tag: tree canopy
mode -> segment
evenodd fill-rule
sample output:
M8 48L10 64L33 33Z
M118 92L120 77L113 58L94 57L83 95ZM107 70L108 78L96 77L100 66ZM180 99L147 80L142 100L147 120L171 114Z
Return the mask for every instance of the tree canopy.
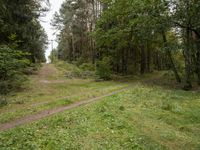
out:
M47 36L45 32L40 23L41 18L48 9L48 1L44 0L25 0L15 1L5 0L1 0L0 3L0 94L6 94L11 90L20 86L25 79L24 76L24 70L32 64L38 63L45 62L45 52L47 41Z
M112 72L125 75L128 74L147 73L156 70L166 70L171 69L174 73L177 82L185 82L185 89L190 89L192 86L192 77L194 74L197 78L197 82L200 83L200 69L199 64L200 60L199 51L200 19L198 18L200 11L199 12L200 3L196 0L192 1L182 0L177 1L175 0L100 0L66 0L63 4L60 12L55 14L53 22L54 27L61 31L58 37L59 44L58 49L58 58L63 60L83 62L90 62L94 63L104 59L104 57L109 57Z

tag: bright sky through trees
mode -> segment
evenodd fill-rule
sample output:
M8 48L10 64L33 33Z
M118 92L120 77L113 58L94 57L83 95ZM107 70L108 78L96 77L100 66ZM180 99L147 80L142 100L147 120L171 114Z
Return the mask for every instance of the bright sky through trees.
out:
M54 41L54 47L58 46L57 45L56 41L55 43L56 35L54 35L54 31L55 32L53 29L51 25L51 21L55 12L58 11L59 11L60 8L64 0L50 0L51 7L49 12L47 12L46 16L41 19L41 23L45 30L48 36L48 39L51 40L53 39ZM46 51L45 55L48 61L48 56L50 55L51 49L51 43L49 40L49 45L47 50Z

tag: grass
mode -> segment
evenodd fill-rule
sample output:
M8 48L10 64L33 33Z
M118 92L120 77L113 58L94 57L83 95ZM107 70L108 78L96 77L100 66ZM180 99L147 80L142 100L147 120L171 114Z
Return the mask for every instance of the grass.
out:
M29 82L24 90L13 94L8 97L8 105L0 108L0 123L5 123L28 115L35 114L41 111L58 107L71 104L75 102L92 98L100 96L111 92L117 90L127 87L130 84L127 82L119 82L113 81L97 82L93 79L69 78L65 77L65 70L70 71L74 71L73 68L78 68L73 65L62 62L60 62L55 66L50 64L43 68L41 70L37 75L33 75L29 77Z
M23 91L13 94L8 97L9 101L8 105L0 108L0 123L8 122L18 118L32 114L35 114L41 111L54 108L72 103L83 100L99 96L109 93L113 91L121 89L128 86L128 83L122 83L110 81L100 82L96 82L92 79L79 79L77 78L73 79L69 79L63 76L64 73L63 70L57 70L55 74L46 75L45 78L40 75L35 75L30 77L30 82L27 88ZM49 69L55 69L54 67ZM46 74L46 69L45 72Z
M63 97L48 101L44 101L44 99L40 98L40 101L36 102L37 103L25 104L19 104L18 107L13 108L15 109L9 109L5 107L3 111L3 109L1 110L0 123L4 123L15 119L20 118L27 115L34 114L35 114L43 110L45 110L55 108L61 106L70 104L78 101L85 100L103 95L104 95L113 91L114 91L127 87L127 84L121 84L117 85L110 83L110 85L108 87L107 84L109 83L105 82L104 84L99 87L99 85L97 85L96 89L95 87L86 89L82 88L83 91L80 93L72 95L59 95ZM11 106L14 107L15 105Z
M23 91L13 94L8 97L8 105L0 108L0 123L5 123L28 115L35 114L44 110L52 109L58 107L71 104L72 103L92 98L104 95L112 92L126 87L132 84L135 80L138 81L144 77L130 79L111 81L97 82L93 79L69 78L65 76L65 70L73 72L73 65L62 62L55 65L48 65L44 68L36 75L30 76L29 80L29 84L27 86ZM148 75L143 78L149 78L150 76ZM76 69L78 67L74 67Z
M1 149L81 149L143 149L148 150L163 149L177 150L200 149L200 93L194 92L190 92L166 90L160 87L139 84L127 91L105 98L101 101L64 112L37 122L6 131L0 134L0 145Z
M48 118L12 129L0 133L0 149L4 150L17 149L23 150L32 149L56 150L65 149L82 149L86 150L95 149L117 149L156 150L189 150L200 150L200 94L197 90L188 92L180 90L175 86L169 86L172 80L165 76L158 80L161 74L157 73L140 77L128 78L118 81L95 82L93 79L73 78L69 72L73 71L73 65L60 63L56 65L58 69L49 64L47 70L43 70L37 75L31 76L29 86L23 91L9 96L9 105L0 108L0 123L4 123L32 114L36 114L41 111L71 104L78 101L85 100L103 95L126 87L132 85L132 89L104 98L100 101L63 112ZM65 70L68 70L67 77L65 75Z

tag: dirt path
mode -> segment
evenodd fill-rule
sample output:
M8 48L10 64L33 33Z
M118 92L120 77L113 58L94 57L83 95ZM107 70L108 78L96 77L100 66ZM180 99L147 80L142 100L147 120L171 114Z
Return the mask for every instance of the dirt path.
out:
M43 64L43 65L39 72L37 76L39 82L40 81L42 83L48 84L49 83L53 84L54 83L61 83L65 82L64 80L60 80L60 76L59 71L54 65L55 64ZM50 79L52 80L49 80Z
M58 113L61 112L84 105L100 100L103 98L119 93L128 89L134 86L137 83L132 83L134 84L129 84L129 86L115 91L108 94L103 95L95 98L93 98L86 100L82 99L84 100L65 106L61 106L53 109L45 110L42 111L37 113L38 114L28 115L26 116L9 122L0 124L0 131L4 131L18 126L21 125L33 122L41 119ZM38 80L41 84L52 83L63 82L60 80L59 72L54 65L50 64L44 64L39 73L36 79L37 82ZM138 82L144 82L149 81L157 78L159 78L154 76L153 78L145 79ZM34 104L32 105L38 106L38 105L47 103L49 102L40 102L42 103Z
M0 124L0 131L4 131L18 126L21 125L33 122L41 119L58 113L61 112L84 105L100 100L106 97L111 96L113 95L124 91L127 90L133 86L129 86L129 87L124 88L120 90L118 90L108 94L94 98L82 101L66 106L64 106L57 108L49 110L45 110L40 112L37 114L32 115L21 118L7 123Z
M69 99L73 98L77 96L85 96L83 95L91 93L91 91L83 91L83 92L76 94L71 95L63 97L60 97L54 100L41 102L31 104L30 106L32 107L36 107L47 104L54 102L63 100L64 99ZM95 92L93 91L98 92L100 90L105 90L109 88L109 86L105 88L100 87L102 88L92 89L92 92ZM119 88L119 90L129 87L130 86L124 86L126 87ZM113 91L115 91L114 89ZM111 90L110 92L112 92ZM107 93L109 93L108 91Z
M37 76L38 76L38 78L42 79L46 79L46 78L54 76L58 76L58 71L54 65L52 64L43 64L43 65L39 72Z

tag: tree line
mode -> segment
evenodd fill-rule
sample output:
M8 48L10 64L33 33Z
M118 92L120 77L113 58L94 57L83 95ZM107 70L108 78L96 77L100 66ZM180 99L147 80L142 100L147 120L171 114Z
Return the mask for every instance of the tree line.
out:
M45 62L45 57L44 53L46 48L47 40L47 36L45 32L40 23L40 17L44 15L44 14L48 9L49 5L48 1L44 0L0 0L0 96L1 94L5 95L9 93L9 91L15 90L21 86L22 82L26 80L25 76L27 67L32 67L41 62Z
M192 88L192 83L194 80L200 85L200 8L200 1L196 0L110 0L65 0L59 12L55 14L52 24L56 29L61 31L58 37L59 45L56 52L58 59L72 62L75 61L80 63L89 62L101 67L101 64L108 65L111 71L114 73L125 75L132 74L142 74L150 72L154 70L172 70L177 82L184 82L184 89L188 90ZM104 64L100 62L104 60Z

